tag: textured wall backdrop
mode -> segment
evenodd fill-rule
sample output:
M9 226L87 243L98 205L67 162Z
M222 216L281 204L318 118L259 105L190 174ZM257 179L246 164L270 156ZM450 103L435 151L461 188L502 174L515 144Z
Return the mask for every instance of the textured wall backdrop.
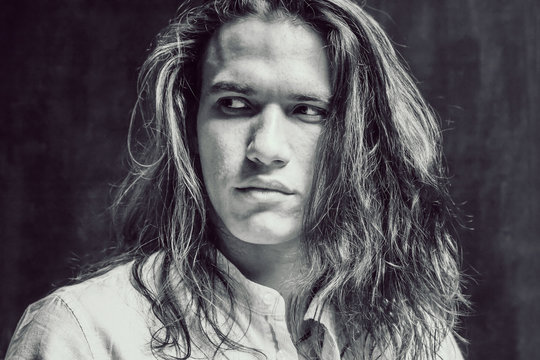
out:
M110 201L111 185L119 182L126 170L124 149L130 111L135 99L136 75L154 36L174 14L178 1L110 0L21 0L2 4L0 27L1 50L0 205L1 272L0 353L2 357L12 332L25 307L74 274L75 267L86 252L107 248L109 234L107 207ZM474 305L474 313L463 319L461 333L471 342L465 351L468 359L533 359L540 347L539 319L540 288L537 277L540 273L539 212L540 143L539 106L539 4L533 0L449 0L445 1L415 0L402 1L368 0L367 5L391 36L419 82L420 88L440 115L444 129L445 152L451 170L454 198L473 219L469 225L475 230L461 232L465 269L475 280L469 282L467 291Z

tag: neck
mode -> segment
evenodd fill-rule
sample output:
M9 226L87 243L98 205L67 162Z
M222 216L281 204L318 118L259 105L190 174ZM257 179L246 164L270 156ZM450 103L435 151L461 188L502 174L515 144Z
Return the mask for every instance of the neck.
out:
M297 239L277 244L255 244L243 241L224 231L219 231L218 247L225 257L239 269L245 277L254 282L274 289L280 293L287 302L292 292L294 281L300 274L299 243Z

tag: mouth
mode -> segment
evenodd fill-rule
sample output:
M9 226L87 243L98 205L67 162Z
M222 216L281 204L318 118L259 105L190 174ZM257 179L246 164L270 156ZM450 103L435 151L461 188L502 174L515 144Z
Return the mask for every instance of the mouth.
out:
M264 194L278 193L284 195L292 195L293 193L289 191L278 189L273 188L253 187L244 187L242 188L237 188L240 192L245 193L254 192L258 192Z
M293 195L294 191L284 184L280 182L275 180L270 180L257 178L240 185L237 189L242 192L250 192L273 193L278 193L284 195Z
M249 186L236 189L241 199L242 199L248 203L259 205L266 204L279 204L284 202L291 198L292 193L283 191L278 189Z
M244 199L259 202L268 202L281 201L295 194L295 192L282 183L278 181L263 180L259 179L255 179L236 188L237 191L242 195Z

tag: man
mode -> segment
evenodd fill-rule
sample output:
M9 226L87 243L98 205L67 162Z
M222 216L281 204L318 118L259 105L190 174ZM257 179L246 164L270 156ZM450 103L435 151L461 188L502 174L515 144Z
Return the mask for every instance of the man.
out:
M133 155L133 171L124 184L116 204L121 227L119 252L71 286L64 287L28 308L8 349L7 359L136 359L163 358L200 359L405 359L462 358L451 334L461 297L455 244L445 225L452 211L443 178L437 126L434 117L400 64L386 36L373 19L349 0L307 1L233 0L184 4L179 15L160 36L141 73L138 111L150 136L141 154Z

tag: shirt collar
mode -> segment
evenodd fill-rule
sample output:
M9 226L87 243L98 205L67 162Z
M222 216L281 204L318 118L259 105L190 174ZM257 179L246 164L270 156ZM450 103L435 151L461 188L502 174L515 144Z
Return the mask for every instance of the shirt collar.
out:
M280 320L285 320L286 312L285 301L278 291L269 287L254 282L246 278L235 265L230 262L223 254L218 251L217 262L218 267L236 281L246 293L244 297L238 301L239 305L255 313L266 316L270 316ZM324 359L338 359L339 355L335 317L335 310L329 305L325 304L321 301L320 297L316 295L311 302L304 316L304 321L314 321L322 325L325 331L324 344L323 349L326 355Z
M246 278L235 265L228 260L219 250L217 253L217 266L231 278L239 284L241 289L246 291L238 300L238 304L244 308L248 308L253 312L263 315L281 319L285 319L285 301L278 291L267 286L261 285Z

